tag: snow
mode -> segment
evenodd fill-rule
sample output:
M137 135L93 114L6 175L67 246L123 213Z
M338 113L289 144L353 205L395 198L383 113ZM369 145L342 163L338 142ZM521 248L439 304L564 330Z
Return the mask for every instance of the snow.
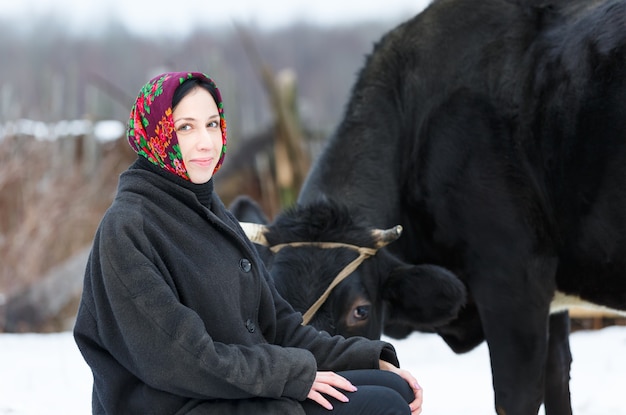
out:
M0 415L81 415L90 413L91 385L91 372L79 353L70 332L50 334L0 334ZM386 339L395 345L403 367L412 371L424 389L424 415L454 414L479 415L494 413L488 353L485 343L467 354L456 355L435 335L415 333L402 341ZM570 386L574 413L578 415L596 415L601 414L626 415L626 403L621 394L626 381L626 327L615 326L596 331L575 332L570 336L573 358Z
M95 137L102 142L114 141L125 135L126 129L125 124L119 121L115 120L103 120L95 124L93 132Z
M12 136L26 136L33 137L40 141L54 141L62 137L79 136L85 136L91 134L100 142L106 142L115 140L123 136L125 132L125 124L117 120L105 120L94 122L86 119L80 120L63 120L51 123L47 123L26 119L20 119L16 121L10 121L0 125L0 143L5 137Z

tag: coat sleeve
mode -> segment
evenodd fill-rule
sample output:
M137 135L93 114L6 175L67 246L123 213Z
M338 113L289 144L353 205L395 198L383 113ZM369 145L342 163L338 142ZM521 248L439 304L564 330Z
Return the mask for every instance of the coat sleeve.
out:
M191 309L182 304L151 262L149 256L149 242L141 240L142 235L138 232L132 236L126 235L117 228L97 233L87 272L89 279L85 286L89 300L80 305L84 309L75 327L75 337L87 361L93 366L110 355L112 361L120 364L129 372L151 387L178 395L201 399L239 399L251 397L290 398L304 401L316 374L316 362L312 353L304 349L290 346L286 347L265 343L248 346L215 342L206 330L202 319Z

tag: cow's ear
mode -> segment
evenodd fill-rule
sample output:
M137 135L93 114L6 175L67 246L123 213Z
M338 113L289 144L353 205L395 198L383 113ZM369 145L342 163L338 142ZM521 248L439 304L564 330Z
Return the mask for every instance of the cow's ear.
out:
M258 203L248 196L244 195L239 195L230 203L229 208L230 211L239 222L247 222L267 225L270 222Z
M395 268L382 286L382 295L388 306L388 313L385 323L384 331L386 335L397 338L405 337L414 330L431 331L436 327L447 323L456 318L461 308L465 304L467 294L465 286L457 276L444 268L432 265L407 266Z

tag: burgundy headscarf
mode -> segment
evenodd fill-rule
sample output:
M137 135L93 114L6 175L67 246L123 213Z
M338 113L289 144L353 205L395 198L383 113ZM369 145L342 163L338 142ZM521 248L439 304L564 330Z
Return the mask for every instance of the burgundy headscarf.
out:
M201 72L172 72L159 75L148 82L141 90L131 110L127 131L127 138L130 145L137 154L146 158L156 165L185 179L190 180L181 154L172 114L172 100L175 90L186 80L196 78L206 81L215 89L211 91L216 102L220 117L220 124L222 135L222 147L220 159L214 170L214 175L222 165L226 153L227 131L221 95L214 81Z

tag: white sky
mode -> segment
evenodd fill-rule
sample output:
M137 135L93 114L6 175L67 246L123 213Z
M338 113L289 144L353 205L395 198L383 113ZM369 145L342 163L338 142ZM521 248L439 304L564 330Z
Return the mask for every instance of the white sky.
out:
M56 16L66 18L70 28L80 30L96 28L104 21L115 19L120 21L133 30L143 33L164 33L171 34L186 33L195 25L201 25L208 28L212 25L223 26L235 22L242 24L254 24L263 28L274 28L286 25L295 21L304 21L325 24L333 24L376 19L383 20L402 20L418 14L431 0L387 0L364 3L354 0L195 0L173 1L151 0L2 0L0 7L0 19L8 18L17 20L24 26L42 16Z

